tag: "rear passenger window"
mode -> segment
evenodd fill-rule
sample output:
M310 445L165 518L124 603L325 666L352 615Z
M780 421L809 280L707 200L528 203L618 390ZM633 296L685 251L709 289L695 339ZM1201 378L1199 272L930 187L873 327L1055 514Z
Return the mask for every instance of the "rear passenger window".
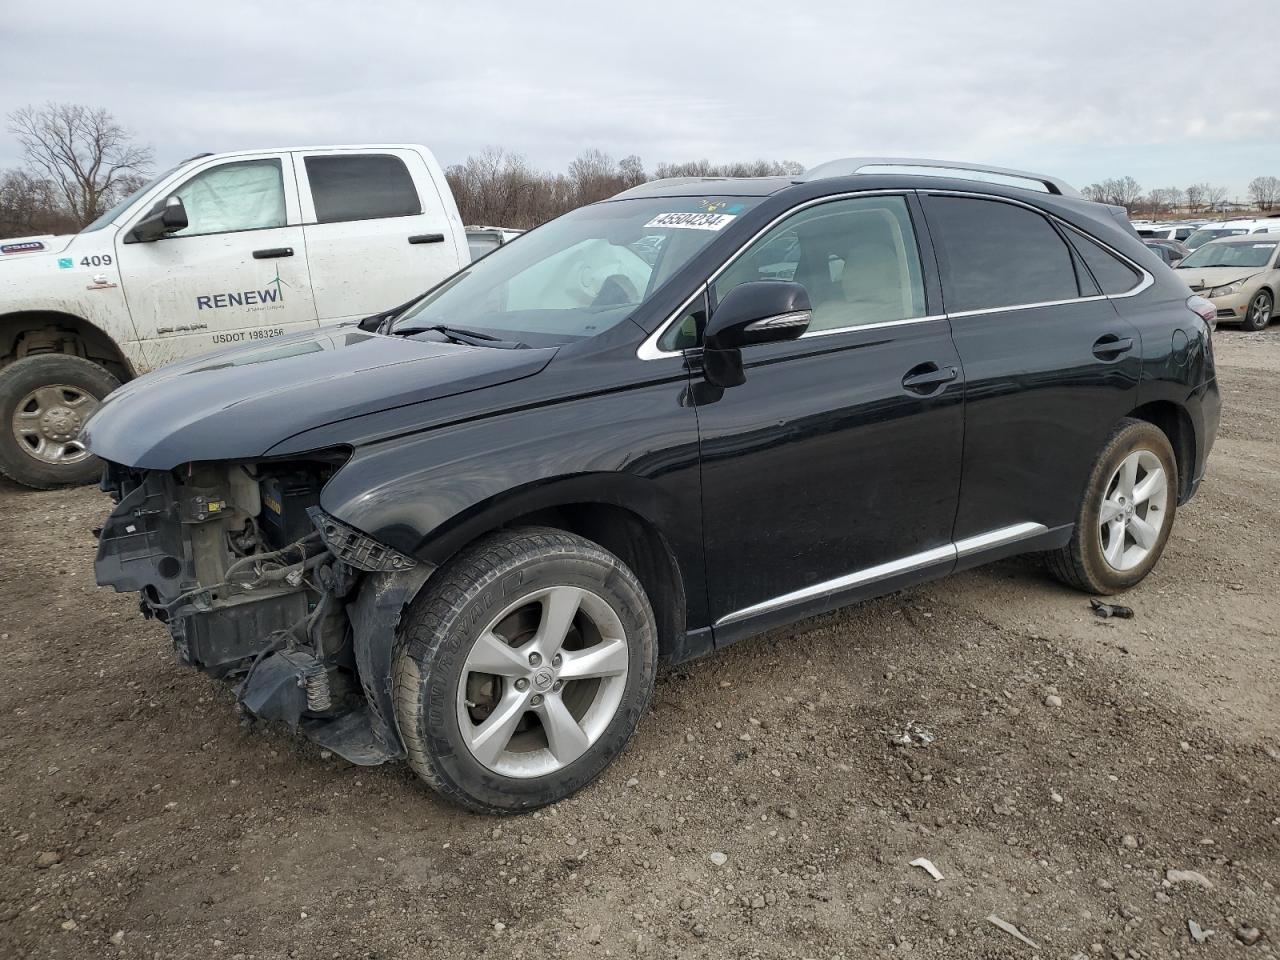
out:
M423 211L410 174L402 160L391 155L335 155L306 157L304 162L314 202L317 223L325 223L417 215Z
M1140 273L1093 240L1075 231L1069 231L1073 243L1101 288L1104 294L1121 294L1133 289L1140 281ZM1169 263L1168 250L1157 246L1154 251Z
M1070 299L1080 296L1071 254L1066 242L1046 218L1030 210L1007 203L979 199L930 196L927 209L930 231L943 248L948 267L945 299L948 312L998 308Z

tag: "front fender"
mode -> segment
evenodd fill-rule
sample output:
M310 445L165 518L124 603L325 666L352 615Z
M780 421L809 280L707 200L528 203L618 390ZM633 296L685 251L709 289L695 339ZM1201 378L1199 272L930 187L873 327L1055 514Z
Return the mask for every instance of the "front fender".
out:
M682 403L683 385L667 382L481 419L360 447L323 489L320 506L329 514L400 551L437 566L475 538L524 514L569 504L606 503L627 509L652 525L665 537L687 578L703 570L697 425L693 409ZM688 589L691 604L701 589Z

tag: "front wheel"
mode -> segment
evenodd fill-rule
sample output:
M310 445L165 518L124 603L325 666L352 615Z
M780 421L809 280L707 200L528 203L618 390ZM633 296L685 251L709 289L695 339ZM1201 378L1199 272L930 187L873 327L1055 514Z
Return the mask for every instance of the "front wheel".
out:
M651 607L635 575L617 558L589 540L548 528L522 528L499 532L468 549L431 580L405 616L395 668L395 713L413 771L444 796L478 812L507 813L532 809L562 800L593 780L620 753L647 708L654 684L657 658L656 627Z
M1250 331L1260 331L1266 328L1270 322L1274 304L1273 294L1266 290L1260 290L1251 300L1242 324L1244 329Z
M101 463L79 443L79 433L90 414L97 409L102 399L120 384L118 380L99 365L82 358L61 354L40 354L19 359L0 370L0 472L21 484L40 489L93 482L101 473Z
M1127 419L1120 422L1096 460L1076 520L1070 542L1048 556L1050 569L1062 582L1091 593L1109 595L1136 585L1152 570L1166 546L1177 506L1177 464L1170 444L1164 432L1149 422Z

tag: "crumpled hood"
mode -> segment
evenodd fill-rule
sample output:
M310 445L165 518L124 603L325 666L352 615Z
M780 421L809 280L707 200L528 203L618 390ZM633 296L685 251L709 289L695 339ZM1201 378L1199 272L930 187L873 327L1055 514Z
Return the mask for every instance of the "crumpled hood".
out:
M0 239L0 263L61 252L72 242L73 235L56 236L51 234L34 236L4 239Z
M368 333L351 324L270 340L259 345L216 352L163 367L112 392L87 423L81 438L92 453L112 462L147 469L169 469L190 461L255 458L294 434L358 416L481 389L536 374L552 359L555 348L513 350L459 345Z
M1199 291L1249 279L1264 271L1258 268L1236 266L1232 267L1211 267L1201 268L1193 267L1175 267L1176 274L1194 290Z

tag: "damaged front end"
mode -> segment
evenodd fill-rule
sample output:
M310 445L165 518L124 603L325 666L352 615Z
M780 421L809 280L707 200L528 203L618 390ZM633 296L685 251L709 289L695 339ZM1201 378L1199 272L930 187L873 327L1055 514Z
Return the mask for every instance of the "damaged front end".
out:
M142 613L166 624L181 661L236 684L238 702L254 717L282 721L356 764L377 764L406 755L393 715L391 669L400 614L432 570L325 514L319 507L321 487L346 459L344 450L303 460L188 464L173 470L140 470L109 464L102 484L117 504L101 530L95 566L97 582L123 592L138 591Z

